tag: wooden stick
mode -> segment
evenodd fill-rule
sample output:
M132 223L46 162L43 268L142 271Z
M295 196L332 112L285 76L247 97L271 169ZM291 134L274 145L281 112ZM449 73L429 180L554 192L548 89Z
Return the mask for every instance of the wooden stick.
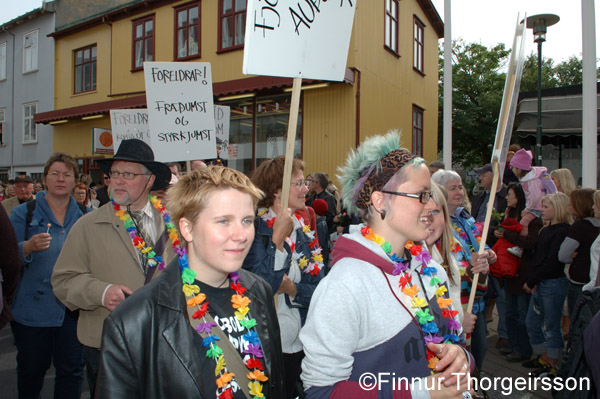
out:
M499 168L498 159L494 158L492 163L493 175L493 182L490 191L490 193L486 211L486 215L483 230L479 247L478 254L481 255L485 250L486 241L489 229L494 203L496 190L498 186ZM474 273L467 309L467 312L472 313L473 306L479 277L479 273Z
M192 161L188 160L186 162L186 169L187 173L190 173L191 171L191 162Z
M301 88L302 78L294 78L293 81L292 95L290 113L287 136L284 168L284 172L281 195L282 194L281 202L282 209L287 209L289 200L289 195L291 180L292 167L296 134Z

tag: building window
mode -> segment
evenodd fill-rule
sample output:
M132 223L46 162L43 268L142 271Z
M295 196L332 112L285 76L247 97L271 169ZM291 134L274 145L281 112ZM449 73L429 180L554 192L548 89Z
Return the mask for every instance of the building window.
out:
M0 80L5 80L7 77L7 61L6 54L7 42L2 42L4 43L0 43Z
M398 33L399 25L398 27L399 15L399 0L385 0L385 48L398 55Z
M218 102L217 105L229 106L231 111L228 153L228 166L244 173L248 174L267 158L273 158L285 154L287 134L291 104L291 93L242 99L223 102ZM301 100L298 118L294 151L294 156L301 157L302 144L302 98Z
M38 69L38 30L36 30L31 32L24 34L23 41L23 73L35 71Z
M23 143L33 143L37 142L37 133L36 126L34 122L34 116L37 111L37 101L32 103L28 103L23 105Z
M133 45L132 70L141 70L143 67L143 62L148 61L154 61L154 15L133 22Z
M419 156L423 155L423 123L424 110L416 105L413 105L412 115L412 152Z
M0 108L0 146L5 146L6 144L5 131L5 122L6 108Z
M93 45L80 49L74 51L74 90L75 94L96 90L97 64L97 45Z
M424 75L424 25L415 15L414 20L414 38L413 61L413 68Z
M195 2L176 9L175 14L176 21L175 38L176 42L175 51L175 59L179 60L198 57L200 55L199 50L199 38L200 26L199 9L200 11L199 3Z
M238 48L242 48L244 44L247 0L220 0L219 9L219 17L220 27L219 50L225 50Z

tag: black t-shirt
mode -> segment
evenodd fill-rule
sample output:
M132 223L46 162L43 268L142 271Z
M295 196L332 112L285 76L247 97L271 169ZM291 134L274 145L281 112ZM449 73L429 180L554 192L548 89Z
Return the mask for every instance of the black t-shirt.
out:
M206 294L206 299L209 303L208 310L214 320L228 338L233 346L239 351L244 363L252 356L243 353L241 352L248 347L248 343L242 336L247 334L248 330L240 324L235 315L236 309L233 308L231 300L232 296L236 294L231 288L214 288L195 279L195 283L200 287L200 292ZM202 364L207 366L202 368L202 378L205 390L202 397L211 398L215 398L223 392L223 389L219 389L216 384L216 378L215 373L216 361L206 357L207 348L202 345L203 338L194 329L194 344L199 354ZM246 399L234 378L231 384L234 395L234 399ZM269 381L263 383L263 393L267 398L270 397L269 393ZM215 342L222 348L227 344L220 341ZM249 315L251 314L253 307L253 302L249 306L250 310ZM233 361L225 357L226 363ZM264 366L264 361L260 358L262 365ZM252 370L246 369L249 373Z

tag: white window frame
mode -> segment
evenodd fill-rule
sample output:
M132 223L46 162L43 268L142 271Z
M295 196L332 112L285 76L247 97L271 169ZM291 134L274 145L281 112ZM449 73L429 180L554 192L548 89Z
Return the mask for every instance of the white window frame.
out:
M7 78L7 43L6 41L1 43L0 44L0 81L8 79Z
M37 130L36 125L34 121L34 116L37 111L38 101L23 104L22 114L23 116L22 123L23 121L22 134L22 143L25 144L33 143L37 143ZM30 113L30 115L26 116L26 108L34 106L34 112ZM29 132L26 131L26 125L30 126L29 127ZM29 120L29 124L25 123Z
M38 55L39 41L38 43L39 35L39 30L36 30L28 32L23 35L23 73L33 72L38 70Z
M6 119L5 121L6 113L6 108L0 108L0 147L6 145L5 135L6 133L6 128L5 130L6 124Z

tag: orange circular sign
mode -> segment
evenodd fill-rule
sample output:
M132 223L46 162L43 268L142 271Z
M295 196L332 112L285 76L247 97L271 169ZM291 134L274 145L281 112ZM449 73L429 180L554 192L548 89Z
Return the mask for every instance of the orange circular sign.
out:
M112 134L106 131L105 131L100 134L99 139L100 143L105 147L109 147L112 146L113 142Z

